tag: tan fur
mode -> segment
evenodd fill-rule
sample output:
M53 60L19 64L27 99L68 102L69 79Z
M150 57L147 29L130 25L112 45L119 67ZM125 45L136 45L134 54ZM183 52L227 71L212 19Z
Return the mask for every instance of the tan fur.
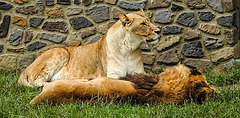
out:
M158 75L154 74L141 74L131 75L124 77L119 78L120 80L104 77L91 80L59 80L48 84L44 86L43 91L29 103L33 105L38 103L45 102L61 103L64 101L68 102L69 100L82 101L86 101L86 100L94 102L100 96L103 100L110 99L122 98L122 100L127 100L131 99L132 103L133 102L141 103L152 102L173 103L180 104L187 100L193 100L194 102L201 103L212 98L219 93L219 91L210 86L205 80L205 79L201 72L197 71L195 72L191 72L190 69L182 65L178 65L180 66L172 67L167 69L162 73Z
M151 23L149 19L145 13L141 10L137 12L130 13L126 16L121 14L119 17L120 20L116 22L100 40L92 44L85 45L81 46L71 47L62 47L52 48L44 52L29 66L23 71L18 81L19 85L32 86L43 86L47 83L52 81L64 79L83 79L101 77L109 77L117 79L118 77L125 76L128 74L140 73L144 73L144 71L141 53L140 46L142 42L147 41L157 40L159 37L159 29Z

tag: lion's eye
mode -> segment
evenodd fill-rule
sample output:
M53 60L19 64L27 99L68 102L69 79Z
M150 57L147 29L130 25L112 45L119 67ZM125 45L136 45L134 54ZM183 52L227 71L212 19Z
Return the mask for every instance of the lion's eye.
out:
M148 25L144 22L142 23L140 24L146 26Z

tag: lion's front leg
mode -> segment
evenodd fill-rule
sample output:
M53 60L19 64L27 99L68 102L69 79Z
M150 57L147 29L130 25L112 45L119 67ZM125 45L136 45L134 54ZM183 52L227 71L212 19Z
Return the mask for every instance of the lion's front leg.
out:
M21 75L18 81L18 82L20 85L31 86L43 86L52 79L53 76L58 72L68 63L69 59L69 54L67 50L63 48L54 48L45 52L34 61L31 65L27 67Z

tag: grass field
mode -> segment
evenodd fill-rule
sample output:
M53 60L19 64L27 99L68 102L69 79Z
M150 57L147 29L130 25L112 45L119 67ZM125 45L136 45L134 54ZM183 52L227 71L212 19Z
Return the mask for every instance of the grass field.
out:
M128 103L122 103L116 104L112 102L108 103L98 103L94 104L88 103L71 103L57 106L45 105L32 106L28 104L32 98L39 94L42 88L32 88L20 86L17 85L17 81L20 73L14 72L10 73L5 71L0 71L0 118L8 117L27 117L31 118L36 117L38 118L51 117L103 117L156 117L162 118L169 117L175 117L179 118L184 117L189 118L194 117L233 117L240 118L240 89L239 85L240 79L240 67L235 67L235 68L222 72L217 73L211 70L206 73L206 77L208 82L216 86L220 89L221 93L215 100L206 102L202 104L188 103L181 105L176 105L172 104L168 105L162 104L148 104L140 105L138 104L132 105Z

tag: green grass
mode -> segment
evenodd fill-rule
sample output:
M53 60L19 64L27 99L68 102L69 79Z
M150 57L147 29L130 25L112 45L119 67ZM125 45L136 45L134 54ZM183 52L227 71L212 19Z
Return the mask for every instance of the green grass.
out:
M168 105L162 104L148 104L140 105L138 104L132 105L128 103L122 103L116 104L112 102L108 103L98 103L92 104L87 102L83 103L70 103L57 106L53 106L46 104L36 106L32 106L28 104L32 98L41 92L42 88L32 88L20 86L17 85L17 81L20 73L14 72L9 73L5 71L0 71L0 117L27 117L31 118L36 117L36 118L55 117L115 117L158 117L162 118L177 117L177 118L186 117L188 118L195 117L240 117L240 89L230 90L226 90L220 89L221 93L215 100L207 102L203 104L187 103L181 106L172 104ZM228 84L237 83L235 80L239 80L240 68L236 68L225 73L214 73L213 71L209 71L206 75L207 80L212 84L219 86ZM218 78L223 79L218 81ZM232 79L234 79L233 83Z

